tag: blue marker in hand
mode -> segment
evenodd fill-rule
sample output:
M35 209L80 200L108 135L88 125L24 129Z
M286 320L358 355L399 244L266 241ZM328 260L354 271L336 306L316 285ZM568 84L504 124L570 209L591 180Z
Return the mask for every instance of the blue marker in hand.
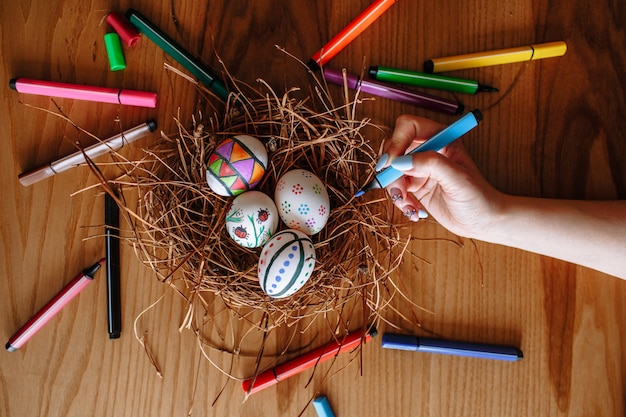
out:
M478 110L473 110L462 117L436 134L408 153L410 154L428 151L437 151L450 144L477 126L482 119L482 113ZM360 197L368 191L379 188L384 188L403 176L403 172L389 166L376 174L375 178L356 193L355 197Z

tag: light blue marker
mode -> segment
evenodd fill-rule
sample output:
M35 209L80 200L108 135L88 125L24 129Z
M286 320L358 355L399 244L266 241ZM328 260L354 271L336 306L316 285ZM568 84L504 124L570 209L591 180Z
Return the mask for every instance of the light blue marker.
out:
M336 417L332 410L329 402L326 396L323 395L318 397L313 400L313 404L317 414L320 417Z
M477 126L482 119L482 113L478 110L473 110L462 117L433 136L413 150L409 154L418 152L437 151L450 144ZM355 197L360 197L368 191L379 188L384 188L403 176L403 172L390 166L377 173L374 179L356 193Z

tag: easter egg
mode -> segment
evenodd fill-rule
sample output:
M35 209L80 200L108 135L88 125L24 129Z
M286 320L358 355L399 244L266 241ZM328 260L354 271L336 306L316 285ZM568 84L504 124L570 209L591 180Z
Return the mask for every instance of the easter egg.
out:
M223 196L233 196L252 189L262 178L268 165L268 156L264 144L257 139L248 135L238 135L222 141L210 155L207 165L206 176L208 184L212 191Z
M274 200L280 216L287 227L304 232L308 235L313 235L321 231L329 218L330 210L330 203L328 193L322 181L315 175L309 171L301 169L296 169L287 172L278 180L274 196Z
M279 220L278 212L272 199L264 193L257 191L249 191L241 194L234 198L227 213L225 223L227 231L231 238L238 244L245 247L256 248L264 245L275 232L278 226Z
M277 233L264 245L258 262L258 275L260 284L264 292L272 298L284 298L292 295L301 288L309 280L315 265L315 251L311 239L301 231L288 229Z

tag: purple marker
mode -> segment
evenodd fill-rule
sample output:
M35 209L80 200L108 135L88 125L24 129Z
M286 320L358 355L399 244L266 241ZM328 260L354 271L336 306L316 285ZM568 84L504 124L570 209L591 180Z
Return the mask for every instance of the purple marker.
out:
M445 340L417 337L408 335L388 334L384 334L382 338L382 347L391 349L443 354L488 359L508 361L516 361L523 358L523 354L521 350L515 347L486 344Z
M375 95L397 101L414 105L435 111L456 115L461 114L465 107L460 103L451 100L422 93L370 80L362 80L357 76L352 74L346 73L346 79L348 88L356 90L358 88L365 93ZM344 79L342 71L324 67L323 71L326 81L330 83L342 86L344 85Z

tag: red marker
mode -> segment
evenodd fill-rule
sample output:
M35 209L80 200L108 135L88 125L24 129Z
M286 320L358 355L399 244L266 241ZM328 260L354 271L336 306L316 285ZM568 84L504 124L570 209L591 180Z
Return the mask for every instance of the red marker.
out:
M372 24L388 9L398 0L377 0L364 10L342 30L317 52L311 58L307 66L314 70L321 68L366 29Z
M95 274L100 268L106 259L103 258L95 264L84 270L67 285L34 316L11 337L6 345L6 349L11 353L21 347L61 310L81 291L92 281Z
M367 342L378 333L375 328L371 328L364 336L360 330L350 333L342 340L334 340L329 343L292 360L261 373L255 379L251 378L243 381L242 386L245 392L251 394L255 393L312 367L317 364L332 358L339 354L350 350L358 346L362 341Z

